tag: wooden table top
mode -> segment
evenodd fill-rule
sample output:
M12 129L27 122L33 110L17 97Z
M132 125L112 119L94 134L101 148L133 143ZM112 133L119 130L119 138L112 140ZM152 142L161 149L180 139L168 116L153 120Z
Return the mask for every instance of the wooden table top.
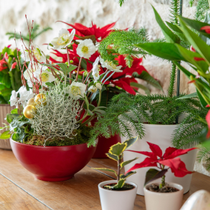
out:
M37 180L32 174L22 167L16 159L11 151L0 149L0 210L53 210L101 210L99 195L97 186L100 182L111 179L112 174L106 173L102 173L96 170L92 169L92 167L104 167L115 168L115 162L108 159L93 159L79 172L70 180L59 182L48 182ZM210 177L198 173L194 173L192 179L190 191L184 195L184 201L194 192L202 189L210 191ZM145 210L144 197L137 194L136 198L134 210Z

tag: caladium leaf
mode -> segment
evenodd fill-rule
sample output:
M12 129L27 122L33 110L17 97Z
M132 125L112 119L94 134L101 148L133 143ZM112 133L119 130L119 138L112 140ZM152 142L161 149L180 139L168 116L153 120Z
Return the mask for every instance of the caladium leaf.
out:
M164 169L160 171L156 169L149 169L146 174L145 178L145 182L144 185L148 184L148 183L153 181L159 178L160 178L165 175L165 174L168 170L169 169Z

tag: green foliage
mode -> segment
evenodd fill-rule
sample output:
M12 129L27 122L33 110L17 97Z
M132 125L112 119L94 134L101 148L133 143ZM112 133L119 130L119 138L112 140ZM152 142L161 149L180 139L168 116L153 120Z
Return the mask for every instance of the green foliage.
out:
M130 139L129 139L122 143L117 143L111 146L107 154L106 155L110 158L117 162L117 171L113 170L114 169L100 168L95 168L95 169L103 171L106 171L113 172L117 178L117 183L114 185L108 185L104 186L104 188L114 190L118 190L123 188L125 184L126 178L137 172L132 171L126 174L121 174L121 170L122 170L124 166L132 162L138 158L135 158L131 160L123 162L122 160L123 158L123 152L132 145L138 140L138 137L134 137Z
M178 24L178 22L177 15L179 14L180 6L180 0L172 0L170 6L170 18L172 23L177 24Z
M197 3L196 10L195 19L198 20L203 21L205 17L206 12L209 10L209 5L208 0L199 0Z
M0 69L0 104L8 104L9 102L12 90L18 91L18 89L22 86L21 77L21 68L24 72L24 67L23 63L24 63L20 58L21 54L17 49L13 50L7 47L5 47L0 53L0 62L5 62L5 69ZM8 57L8 59L3 59L6 53L7 53ZM19 66L18 57L19 57L21 67ZM12 66L16 61L17 65L12 67Z
M107 109L105 114L96 124L91 132L95 138L100 134L108 138L111 135L118 133L121 135L131 138L134 131L139 135L140 139L144 136L144 129L143 122L151 124L175 124L177 119L180 115L185 114L185 116L182 124L180 124L178 128L180 129L176 136L174 143L178 147L183 146L181 140L185 141L184 140L187 135L192 137L198 136L199 132L207 125L200 123L200 115L202 116L207 113L208 109L201 107L200 103L197 99L189 98L178 100L176 96L172 97L173 98L160 95L151 95L147 96L137 95L133 96L125 93L122 93L113 97L113 98ZM198 124L201 126L195 128L195 132L184 126L188 124L188 121L193 123L193 122ZM186 135L184 135L182 139L182 133L184 128L186 128Z
M44 29L40 30L39 29L40 26L38 26L40 25L35 23L33 26L33 28L32 28L30 36L28 35L30 34L25 35L12 32L8 32L5 34L9 36L9 39L21 39L21 37L24 41L28 41L28 43L30 39L33 40L45 32L49 30L53 30L52 29L51 27L45 27Z
M104 60L108 60L114 62L114 63L118 62L113 60L119 55L116 54L125 55L126 55L125 58L128 66L130 67L132 64L132 56L136 56L139 54L143 54L144 56L145 52L143 50L139 49L134 49L134 46L138 43L143 43L148 42L148 41L145 28L143 28L138 31L133 30L127 31L115 31L109 34L109 36L104 39L103 40L100 44L99 47L99 51L101 55Z

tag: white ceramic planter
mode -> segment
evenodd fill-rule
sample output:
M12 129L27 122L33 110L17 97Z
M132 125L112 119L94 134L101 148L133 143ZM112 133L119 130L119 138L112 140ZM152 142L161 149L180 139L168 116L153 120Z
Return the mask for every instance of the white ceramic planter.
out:
M137 186L136 184L129 182L125 182L132 185L135 187L133 189L124 191L118 191L108 190L103 188L104 185L112 183L116 183L116 180L108 180L110 181L106 181L99 183L98 187L99 191L100 198L102 210L133 210L136 196Z
M135 144L128 148L131 150L144 151L150 151L148 146L147 141L153 143L158 144L163 151L164 152L166 148L170 146L172 147L172 135L177 125L158 125L146 124L144 125L145 131L145 136L141 139L138 140ZM150 167L145 167L147 168L142 168L137 170L136 169L137 173L129 177L128 178L127 180L137 184L138 188L137 190L137 194L141 195L145 195L143 190L144 186L145 175L149 168ZM171 171L170 168L166 175L166 182L170 182L177 183L183 186L184 190L184 194L185 193L189 191L192 175L193 174L189 174L182 178L175 177ZM190 151L187 155L180 156L181 160L186 163L186 168L191 171L193 171L197 150L192 150L194 151ZM136 157L138 157L139 158L135 161L125 166L125 171L126 171L136 163L140 163L144 160L146 156L136 153L125 151L124 154L124 161L132 159ZM127 138L121 136L121 141L124 142ZM136 136L135 132L133 136ZM159 181L161 180L157 180L157 182Z
M153 192L146 189L146 187L144 187L145 200L146 210L180 210L182 204L183 194L183 187L180 185L172 183L169 183L169 186L179 189L180 190L176 192L164 193Z

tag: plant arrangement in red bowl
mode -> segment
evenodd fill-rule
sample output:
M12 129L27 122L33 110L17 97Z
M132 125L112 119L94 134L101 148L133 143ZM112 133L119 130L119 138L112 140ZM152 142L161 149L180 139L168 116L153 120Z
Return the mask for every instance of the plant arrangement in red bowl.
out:
M127 171L126 171L125 175L131 171L145 167L151 167L146 174L144 191L145 195L146 209L151 210L155 209L158 210L179 210L182 204L183 191L183 187L180 185L172 183L165 183L165 174L170 168L173 174L177 177L183 177L188 174L190 174L193 172L187 170L184 162L178 157L187 153L192 150L197 148L183 149L178 149L173 147L169 147L166 149L164 154L158 145L148 142L147 142L150 148L151 152L146 151L142 151L126 150L128 151L141 154L147 156L143 162L137 163ZM161 178L160 183L156 183L148 184L154 181Z

